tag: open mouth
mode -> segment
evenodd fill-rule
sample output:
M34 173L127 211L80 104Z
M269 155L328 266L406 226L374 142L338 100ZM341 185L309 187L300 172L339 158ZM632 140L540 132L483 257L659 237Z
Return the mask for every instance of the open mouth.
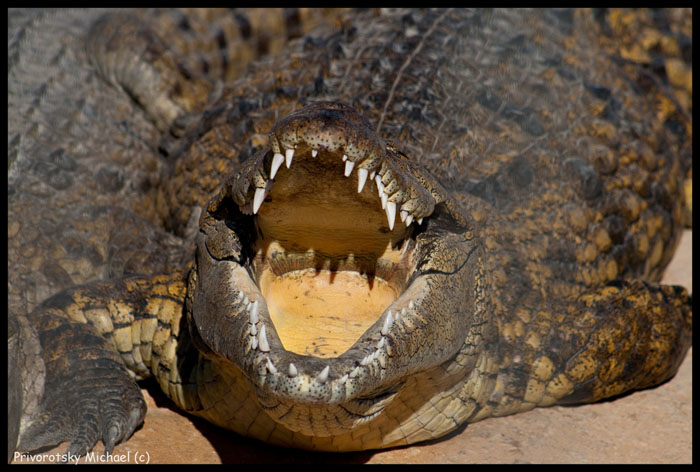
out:
M207 348L240 366L257 388L259 403L276 419L294 430L306 431L307 416L333 415L335 428L349 428L353 424L373 418L391 398L404 375L455 352L458 342L445 342L443 314L427 320L440 293L429 290L443 274L425 275L421 270L431 271L430 253L438 237L430 231L431 222L455 222L422 177L392 145L381 142L364 118L348 106L327 102L310 105L278 121L270 132L270 148L252 157L209 206L199 225L196 284L191 312L195 326L210 327L198 333ZM456 340L461 334L450 327L455 320L444 316Z
M274 171L281 154L274 154L272 160L274 181L253 203L256 239L253 244L253 275L266 302L270 317L284 348L295 353L325 358L338 356L347 351L398 297L404 291L411 267L412 242L410 238L413 218L404 213L397 217L395 203L386 201L382 210L379 189L384 194L380 178L362 167L354 172L349 159L338 151L314 150L301 143L294 152L295 160L287 159L291 166Z

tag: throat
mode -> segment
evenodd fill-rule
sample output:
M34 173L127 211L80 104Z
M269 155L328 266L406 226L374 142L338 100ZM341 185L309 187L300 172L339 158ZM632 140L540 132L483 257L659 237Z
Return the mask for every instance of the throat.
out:
M259 282L261 291L266 301L270 317L285 349L298 354L324 358L337 357L350 348L377 319L380 315L399 295L394 287L383 279L352 271L335 271L324 269L318 270L310 268L288 272L278 277L270 270L263 272Z

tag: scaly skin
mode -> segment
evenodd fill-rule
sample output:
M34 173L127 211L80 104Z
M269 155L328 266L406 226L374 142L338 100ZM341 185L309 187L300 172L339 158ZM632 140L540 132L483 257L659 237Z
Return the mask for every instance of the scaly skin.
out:
M573 13L440 11L351 13L337 33L322 28L310 39L293 42L283 54L252 63L245 76L222 87L217 78L234 76L227 59L210 68L193 66L222 38L207 22L227 25L228 17L193 12L187 29L177 14L89 15L54 19L52 34L69 39L40 101L30 103L18 87L33 61L11 53L9 198L11 346L19 345L19 388L22 392L18 450L29 450L68 439L73 453L84 453L101 439L108 449L128 437L141 420L144 407L134 380L154 374L165 392L185 410L234 431L277 444L324 450L353 450L386 447L440 437L461 424L559 403L589 402L660 383L674 374L691 342L692 308L686 290L656 284L673 251L690 207L692 88L683 45L691 20L676 12L656 18L645 12ZM370 284L388 283L398 294L345 349L301 352L289 348L264 281L304 268L361 273ZM658 53L666 75L646 66L647 56ZM189 32L170 44L162 39L176 26ZM630 38L631 24L648 25L641 41Z

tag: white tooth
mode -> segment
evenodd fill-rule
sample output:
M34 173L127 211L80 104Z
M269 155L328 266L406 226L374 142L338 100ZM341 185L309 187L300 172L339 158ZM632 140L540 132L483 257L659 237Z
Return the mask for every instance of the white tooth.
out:
M381 198L382 209L385 209L388 201L388 195L382 192L380 196Z
M409 309L413 309L414 307L415 306L413 301L411 300L408 305Z
M274 179L275 176L278 170L284 161L284 157L283 155L279 153L275 153L272 161L270 175L270 179Z
M325 383L328 378L329 370L329 366L326 366L318 375L316 378L319 382L324 383Z
M252 343L251 345L252 349L257 349L258 345L258 338L255 336L253 336L252 339Z
M352 378L356 377L359 373L360 371L360 367L356 367L353 369L354 370L350 372L349 377Z
M393 230L396 212L396 203L394 202L387 202L386 205L386 211L390 230Z
M382 194L385 187L379 175L378 174L375 178L376 186L377 184L378 191L380 195Z
M271 374L275 374L277 373L277 369L269 358L267 358L267 368Z
M420 226L422 223L423 219L422 217L417 219L417 222Z
M256 324L252 324L249 331L252 336L256 336L258 332Z
M286 163L286 167L289 168L290 168L292 161L292 160L294 153L294 149L287 149L285 152Z
M296 377L298 373L296 366L292 363L290 363L289 366L289 376L292 377Z
M266 331L265 324L262 324L261 329L260 327L259 342L259 349L263 352L269 352L270 348L266 336Z
M413 217L412 215L408 215L406 219L406 226L408 226L412 223L413 219Z
M402 316L405 316L407 312L406 308L404 308L406 307L402 308L401 313Z
M345 171L344 175L347 177L349 177L352 171L354 166L354 162L347 160L345 166Z
M369 354L363 358L360 363L363 367L364 366L368 365L371 361L371 354Z
M405 222L408 215L408 212L404 210L401 210L400 213L400 218L402 222Z
M239 291L238 294L239 298L243 299L244 298L244 294L243 291Z
M374 180L376 173L376 171L372 171L369 176L370 179Z
M265 189L263 188L257 188L255 192L253 204L253 210L254 214L257 213L264 199L265 195Z
M250 314L250 322L255 325L258 321L258 301L256 300L251 306L249 310Z
M393 319L391 311L389 311L386 318L383 326L381 330L381 334L383 335L387 335L393 323Z
M343 384L347 381L348 377L348 374L345 374L345 375L338 379L338 384Z
M312 157L316 157L318 153L318 150L314 149L312 149Z
M368 170L367 169L359 168L358 171L358 193L361 193L364 186L366 182L368 174Z
M343 155L342 161L344 162L347 161L348 158L347 155Z
M381 349L384 346L386 338L384 337L382 337L377 345L377 349Z
M251 303L249 299L247 298L249 297L245 297L244 302L244 303L246 307L246 309L248 309Z

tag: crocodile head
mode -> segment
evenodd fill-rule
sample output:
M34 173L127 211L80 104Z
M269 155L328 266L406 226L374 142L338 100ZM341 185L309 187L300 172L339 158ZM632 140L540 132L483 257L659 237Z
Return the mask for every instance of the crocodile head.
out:
M202 352L240 367L255 390L259 404L277 421L291 430L310 435L337 435L378 416L410 376L435 367L451 358L463 346L470 316L473 242L469 238L468 223L439 184L429 174L417 167L391 143L385 143L371 128L368 121L349 106L320 101L279 120L270 132L269 147L254 155L210 203L201 218L195 270L190 280L189 323Z

